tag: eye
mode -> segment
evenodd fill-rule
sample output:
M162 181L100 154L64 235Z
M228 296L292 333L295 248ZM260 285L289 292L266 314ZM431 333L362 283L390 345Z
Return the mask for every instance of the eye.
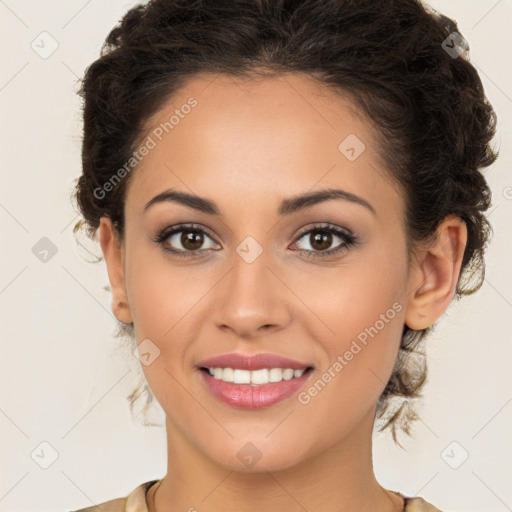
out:
M203 228L194 224L183 224L165 228L153 239L166 251L178 257L187 257L191 258L198 257L208 250L217 250L221 248ZM329 224L315 224L314 227L302 233L294 244L304 239L311 248L303 248L297 251L303 253L308 257L326 257L343 252L358 243L359 237L346 229ZM328 249L337 239L342 241L333 248ZM206 246L203 245L209 241Z
M215 245L220 248L213 240L204 229L197 225L191 224L185 225L178 225L166 228L155 237L154 241L162 246L163 249L179 257L197 257L196 253L212 249L216 250ZM205 248L204 245L209 239L210 242Z
M298 251L304 253L309 257L325 257L340 253L347 250L358 243L359 238L348 230L329 224L315 224L314 227L301 234L295 243L296 245L300 239L305 239L306 243L306 248ZM342 240L339 244L333 248L328 249L337 239ZM311 249L307 247L309 245Z

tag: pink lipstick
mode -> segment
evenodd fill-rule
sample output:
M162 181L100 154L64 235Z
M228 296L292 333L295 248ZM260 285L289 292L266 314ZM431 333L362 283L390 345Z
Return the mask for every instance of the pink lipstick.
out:
M265 353L248 356L237 353L230 353L204 360L197 364L201 371L201 377L207 388L214 396L223 402L234 407L252 409L267 407L286 399L299 390L311 376L313 369L312 365L273 354Z

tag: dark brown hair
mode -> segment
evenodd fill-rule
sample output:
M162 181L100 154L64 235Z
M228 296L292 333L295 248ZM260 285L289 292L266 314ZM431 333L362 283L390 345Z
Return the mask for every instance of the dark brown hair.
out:
M94 239L101 215L110 217L121 240L124 228L124 200L131 173L124 176L107 195L97 193L118 169L122 168L139 145L146 121L190 79L199 73L220 73L237 77L262 76L292 72L306 73L351 100L371 122L379 138L380 153L391 178L402 193L406 205L405 226L409 257L418 244L432 239L441 220L454 213L467 223L468 238L456 291L456 299L479 290L485 275L484 254L492 229L484 214L491 202L491 192L480 170L494 163L497 156L490 144L496 130L496 115L485 96L481 80L469 61L468 50L455 22L416 0L154 0L131 8L106 39L99 58L88 67L81 86L84 126L82 159L84 172L78 179L75 199L84 218L75 225L74 234L84 226L89 237ZM410 422L418 417L408 403L419 396L427 374L422 341L435 326L417 332L404 325L401 346L391 378L379 400L377 416L384 420L381 430L390 426L395 440L397 426L409 433ZM133 341L133 324L121 324L117 335L127 335ZM131 404L142 393L139 388L130 395ZM145 383L148 402L153 398Z

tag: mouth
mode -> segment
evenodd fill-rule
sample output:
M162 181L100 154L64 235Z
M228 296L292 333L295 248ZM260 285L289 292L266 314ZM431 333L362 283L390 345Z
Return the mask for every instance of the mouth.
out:
M265 368L254 370L246 370L237 368L225 367L200 367L199 369L215 379L228 383L243 385L259 386L291 380L299 378L303 375L306 374L314 369L311 365L301 369L283 368L274 367L272 368Z
M203 383L210 394L221 402L235 408L242 409L256 409L267 408L292 396L305 386L312 376L314 371L312 365L303 369L277 368L265 368L251 371L239 369L216 367L200 367L200 373Z

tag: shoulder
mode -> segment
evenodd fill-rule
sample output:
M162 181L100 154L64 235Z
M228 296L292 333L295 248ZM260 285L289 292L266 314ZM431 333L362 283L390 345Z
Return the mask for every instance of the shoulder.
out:
M126 498L118 498L112 500L88 507L73 511L71 512L125 512L126 508Z
M425 499L419 496L409 496L405 495L400 492L387 489L389 491L403 499L405 507L403 512L442 512L441 510L425 500Z
M405 501L405 507L404 512L442 512L441 510L425 500L421 497L404 497Z
M143 483L138 486L126 496L114 499L88 507L73 511L71 512L147 512L146 497L147 490L159 480L152 480Z

